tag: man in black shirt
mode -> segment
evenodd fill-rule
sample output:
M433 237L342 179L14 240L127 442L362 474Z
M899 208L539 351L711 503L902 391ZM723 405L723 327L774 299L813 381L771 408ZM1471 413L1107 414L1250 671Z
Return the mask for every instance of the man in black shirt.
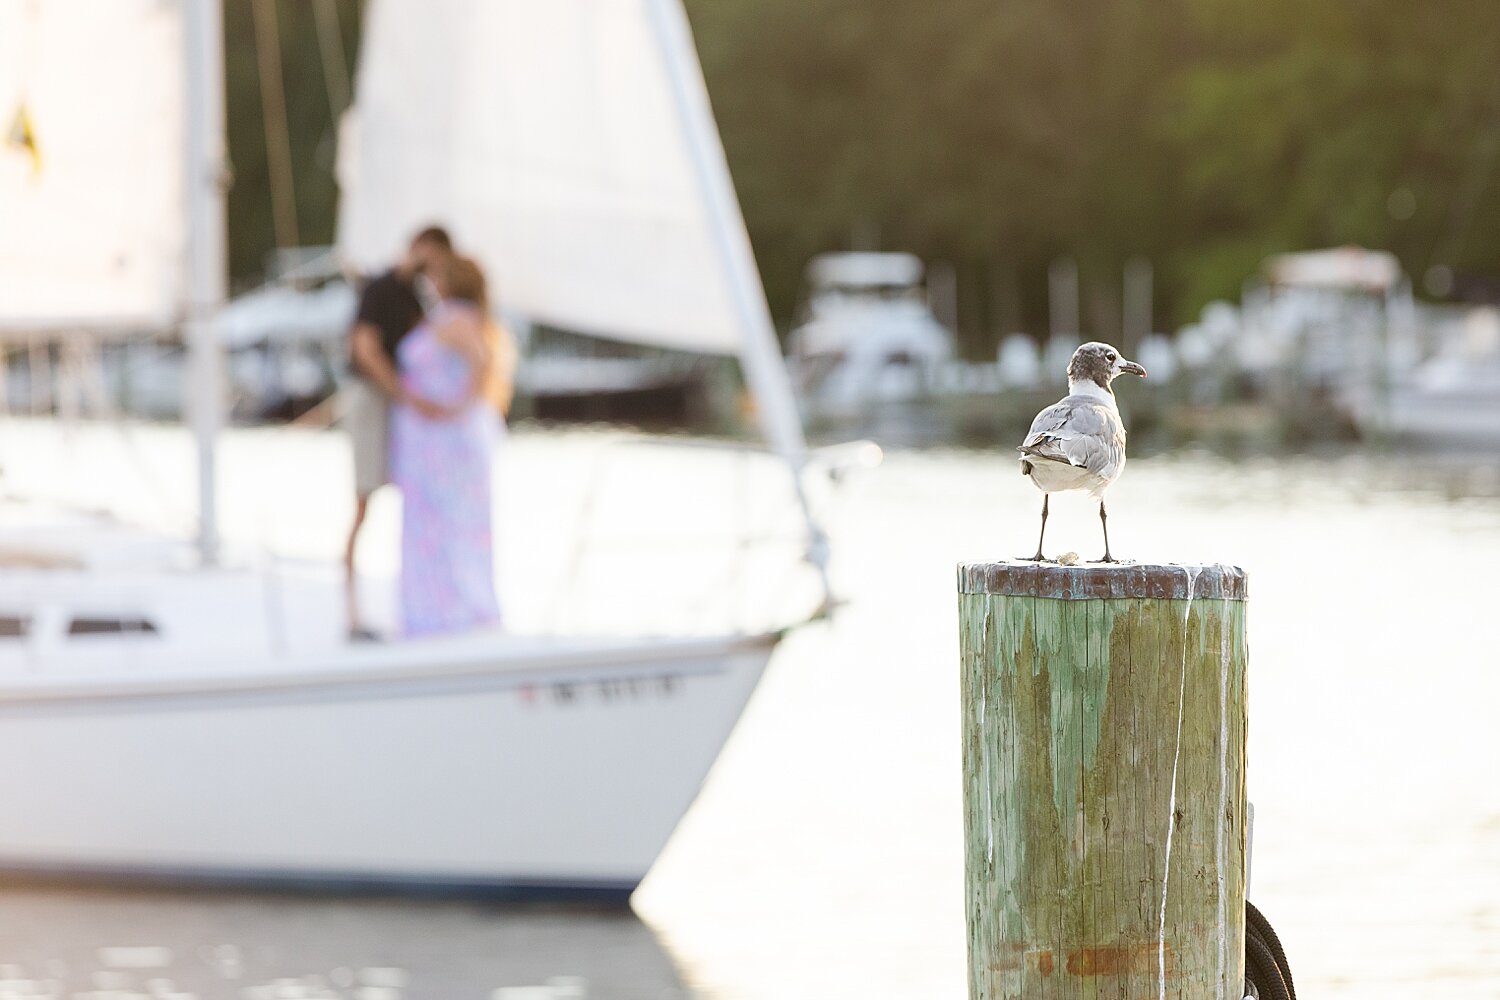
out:
M452 255L452 243L446 231L433 225L415 235L404 257L394 268L372 279L363 291L350 336L351 367L356 377L348 388L349 404L345 418L353 444L356 499L355 515L345 552L346 596L350 637L357 639L375 638L363 624L358 611L355 566L356 541L367 512L369 497L388 480L388 433L390 404L395 400L420 405L420 401L405 399L397 368L397 350L403 337L421 321L424 311L415 286L418 275L446 262Z

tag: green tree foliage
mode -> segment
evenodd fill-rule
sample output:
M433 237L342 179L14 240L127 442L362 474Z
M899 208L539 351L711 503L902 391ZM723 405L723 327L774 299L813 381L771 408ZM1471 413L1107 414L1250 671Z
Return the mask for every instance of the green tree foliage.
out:
M1085 332L1115 336L1124 261L1141 255L1155 264L1157 327L1180 324L1213 297L1236 297L1242 281L1272 252L1346 244L1392 249L1418 278L1433 263L1494 271L1500 220L1500 185L1489 184L1500 160L1500 9L1481 0L1308 2L1277 0L960 0L925 6L882 0L688 0L705 68L750 225L780 314L796 296L796 266L814 251L847 246L852 228L872 220L884 246L958 262L962 280L990 287L966 298L969 348L991 350L1001 319L994 292L1017 299L1009 311L1034 333L1046 329L1046 263L1059 255L1077 259L1083 276Z
M270 176L253 5L264 0L238 0L224 4L225 56L228 149L235 179L228 196L231 277L239 284L255 280L264 272L267 256L275 247ZM328 82L320 53L313 4L307 0L276 0L276 9L289 142L293 164L299 240L306 245L326 244L333 240L337 197L334 172L336 129L329 103ZM337 0L344 51L352 69L362 4L357 0Z
M879 0L686 0L722 133L774 310L785 322L794 314L808 257L858 240L953 263L960 278L963 347L976 356L988 354L1002 332L1047 329L1046 268L1056 257L1074 258L1082 276L1084 333L1118 336L1121 273L1127 260L1143 256L1155 265L1155 326L1165 329L1191 318L1210 298L1234 296L1268 253L1345 244L1391 249L1417 279L1435 263L1492 273L1500 255L1500 57L1500 7L1487 0L1341 0L946 0L938 5ZM332 126L310 2L280 0L278 7L302 241L331 240L335 205ZM274 243L251 4L226 4L232 154L238 179L231 200L234 272L253 276ZM353 58L361 4L339 0L346 49Z
M1182 74L1173 131L1180 154L1188 227L1175 239L1173 270L1183 275L1185 304L1194 306L1210 295L1230 293L1264 254L1286 249L1355 243L1392 250L1418 279L1434 263L1494 271L1500 188L1490 189L1500 135L1500 7L1452 0L1422 5L1377 2L1313 5L1279 1L1250 7L1221 0L1199 0L1193 13L1209 54Z

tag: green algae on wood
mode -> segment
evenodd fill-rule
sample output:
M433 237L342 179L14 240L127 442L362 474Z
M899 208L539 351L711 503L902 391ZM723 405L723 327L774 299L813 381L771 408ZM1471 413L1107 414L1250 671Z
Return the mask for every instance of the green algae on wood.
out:
M1080 998L1237 998L1243 985L1245 838L1245 575L1228 566L1059 566L1008 562L962 565L959 574L967 919L973 1000Z

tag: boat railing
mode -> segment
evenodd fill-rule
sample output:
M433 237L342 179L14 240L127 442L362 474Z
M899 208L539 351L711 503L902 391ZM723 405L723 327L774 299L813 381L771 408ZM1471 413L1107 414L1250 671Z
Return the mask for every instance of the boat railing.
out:
M640 435L610 436L614 439L591 464L586 482L578 493L571 536L547 604L546 628L561 633L589 626L588 618L622 579L633 579L639 587L658 586L681 599L653 603L672 610L672 626L756 632L820 616L832 603L820 590L820 575L806 554L810 541L788 485L773 470L780 457L759 443ZM718 454L719 486L656 493L662 507L653 530L621 530L607 515L621 497L612 494L641 450ZM873 442L857 441L811 450L802 475L823 509L837 504L839 488L860 470L879 464L883 454ZM705 504L716 504L713 518L703 517ZM635 566L650 565L650 574L635 574Z

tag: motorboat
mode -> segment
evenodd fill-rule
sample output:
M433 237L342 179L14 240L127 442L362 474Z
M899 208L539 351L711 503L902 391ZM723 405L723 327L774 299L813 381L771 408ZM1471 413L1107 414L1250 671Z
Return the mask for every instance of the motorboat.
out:
M913 254L892 252L843 252L822 254L811 261L807 269L809 292L803 320L792 329L789 339L790 359L802 398L811 417L835 417L870 413L886 404L907 403L929 398L937 391L938 380L954 357L953 335L935 317L926 299L923 262Z

